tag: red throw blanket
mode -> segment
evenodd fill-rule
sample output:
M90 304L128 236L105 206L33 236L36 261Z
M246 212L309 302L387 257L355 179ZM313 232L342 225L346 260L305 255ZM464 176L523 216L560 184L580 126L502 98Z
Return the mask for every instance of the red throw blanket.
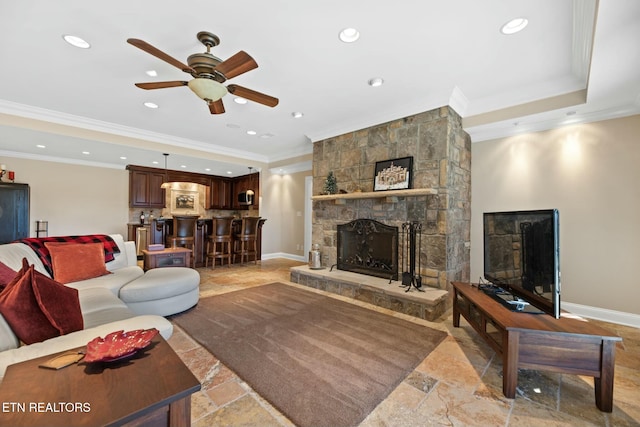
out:
M41 237L43 238L27 238L16 240L15 243L23 243L29 246L40 258L45 268L53 278L53 272L50 254L44 243L48 242L84 243L104 243L105 263L114 260L114 254L121 252L114 240L107 235L99 234L93 235L71 236Z

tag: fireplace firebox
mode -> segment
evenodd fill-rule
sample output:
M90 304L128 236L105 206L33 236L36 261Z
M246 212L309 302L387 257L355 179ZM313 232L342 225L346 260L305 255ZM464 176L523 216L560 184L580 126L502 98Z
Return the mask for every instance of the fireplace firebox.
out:
M369 219L357 219L348 223L337 225L337 269L395 280L398 280L398 227L389 226L377 221Z

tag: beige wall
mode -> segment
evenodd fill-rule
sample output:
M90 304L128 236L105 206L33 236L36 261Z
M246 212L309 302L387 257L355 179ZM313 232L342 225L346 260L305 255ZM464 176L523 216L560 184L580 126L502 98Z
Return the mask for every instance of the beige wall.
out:
M128 171L124 170L85 166L19 158L3 157L1 162L16 173L16 182L30 184L30 236L35 237L35 220L49 220L49 236L58 235L72 235L98 233L119 233L127 237L128 205Z
M639 278L640 247L638 240L640 236L640 148L640 115L630 117L567 127L559 129L472 144L472 182L471 277L474 281L483 274L482 229L482 213L492 211L558 208L560 212L560 241L562 301L640 315L640 282Z
M305 177L311 175L311 171L284 175L272 174L267 171L262 171L261 202L261 216L268 219L263 228L262 253L267 255L272 254L283 254L303 257L304 229L304 213Z

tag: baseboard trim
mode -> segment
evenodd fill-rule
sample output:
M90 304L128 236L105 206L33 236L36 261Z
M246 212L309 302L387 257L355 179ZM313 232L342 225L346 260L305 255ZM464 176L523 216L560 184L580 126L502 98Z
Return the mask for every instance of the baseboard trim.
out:
M562 309L582 317L605 321L618 324L640 328L640 315L624 312L595 307L572 303L562 301Z
M264 252L261 256L262 261L263 260L279 258L283 258L297 261L306 262L307 260L304 256L278 252L279 253L274 253L264 254Z

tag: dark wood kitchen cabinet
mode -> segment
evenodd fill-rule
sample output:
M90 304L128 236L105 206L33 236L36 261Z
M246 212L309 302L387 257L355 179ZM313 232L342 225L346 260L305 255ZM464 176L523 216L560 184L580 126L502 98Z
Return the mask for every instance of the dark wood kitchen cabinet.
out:
M254 191L253 202L250 206L257 209L259 204L259 196L260 176L258 172L253 174L241 176L234 179L233 185L232 208L238 210L246 210L250 207L248 205L240 203L238 197L242 193L246 193L246 191L250 189Z
M260 172L233 178L228 177L162 169L135 165L128 165L129 175L129 208L145 208L150 209L166 207L165 190L160 187L165 182L183 182L199 184L207 187L205 205L205 209L247 210L251 207L257 210L259 202ZM250 189L254 191L253 201L252 205L242 204L238 201L238 195Z
M133 208L163 208L165 205L165 190L160 187L164 183L165 177L163 173L148 171L138 170L130 168L129 191L129 206Z
M212 177L209 189L210 193L209 198L210 203L209 206L210 209L231 209L232 205L231 201L232 197L232 180L230 179L218 177Z

